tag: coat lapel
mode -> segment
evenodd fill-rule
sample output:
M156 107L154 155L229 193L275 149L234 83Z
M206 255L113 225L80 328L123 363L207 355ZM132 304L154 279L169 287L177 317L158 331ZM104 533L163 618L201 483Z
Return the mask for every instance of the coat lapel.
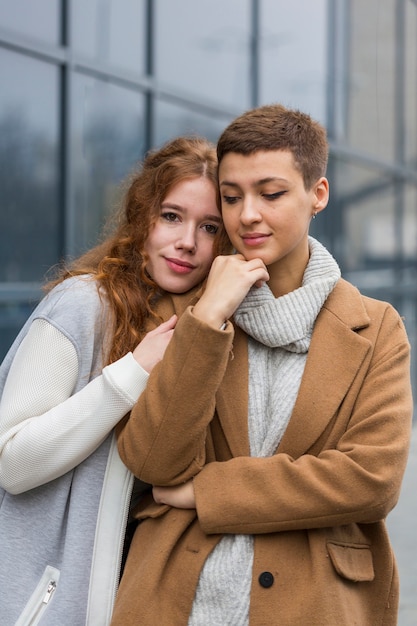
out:
M295 458L306 452L314 444L336 412L366 356L370 348L369 342L354 330L368 326L369 320L361 296L357 289L345 281L341 279L327 300L316 321L305 369L293 413L278 450L289 454ZM249 455L248 422L248 388L247 337L241 329L235 327L235 337L233 349L234 358L230 361L222 383L217 394L217 410L222 428L233 456Z
M317 319L299 392L289 424L278 448L278 452L284 452L296 458L305 453L317 440L333 417L350 387L370 348L370 343L324 308Z

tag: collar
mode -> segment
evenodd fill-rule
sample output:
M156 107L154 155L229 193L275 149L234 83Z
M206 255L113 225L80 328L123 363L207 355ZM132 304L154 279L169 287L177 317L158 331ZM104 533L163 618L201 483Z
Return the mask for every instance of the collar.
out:
M261 287L252 287L243 301L236 311L234 317L235 323L250 336L266 346L271 348L280 347L292 352L306 353L308 350L315 321L324 303L340 278L341 274L338 264L322 244L313 238L309 237L310 258L304 274L301 287L276 299L266 283Z

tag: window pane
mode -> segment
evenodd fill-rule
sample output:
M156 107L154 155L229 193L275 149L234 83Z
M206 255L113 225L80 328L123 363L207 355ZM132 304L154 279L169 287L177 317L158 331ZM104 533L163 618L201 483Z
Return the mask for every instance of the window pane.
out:
M405 70L406 74L405 81L406 96L405 97L406 113L405 126L406 130L405 137L405 141L406 159L409 166L416 168L417 164L417 4L409 0L406 4L406 38L405 53L406 57L405 62Z
M155 102L155 131L154 144L158 146L172 138L179 135L188 135L196 134L207 138L215 143L222 131L230 120L210 117L194 111L159 100Z
M143 73L145 66L145 10L146 2L141 0L81 0L73 0L71 4L71 33L73 45L78 52L90 58L108 63L116 67L138 73Z
M155 47L155 71L158 78L201 98L207 98L209 102L220 102L227 106L236 106L240 108L249 106L250 3L242 0L201 0L197 2L193 0L155 0L155 13L156 38Z
M393 160L395 153L395 78L396 74L395 61L395 28L396 16L394 0L371 0L367 2L360 0L351 0L350 66L351 73L348 95L349 116L347 130L349 143L359 150L371 153L384 160Z
M46 270L59 259L58 241L59 211L58 188L59 166L58 141L58 71L56 67L4 50L0 50L0 72L2 87L0 94L0 184L2 199L0 215L0 282L34 281L42 279Z
M417 190L414 186L408 185L404 185L404 213L402 223L402 234L404 254L405 258L414 269L414 272L417 267ZM415 283L415 276L413 276L413 280Z
M73 228L77 236L77 247L76 254L95 244L99 233L107 216L113 209L118 196L119 184L136 162L142 158L144 147L144 100L142 95L89 77L76 76L73 98L75 137L75 198L73 219Z
M334 190L329 209L343 216L342 230L344 245L343 266L347 272L363 272L363 281L367 277L372 281L375 287L392 284L394 280L392 270L402 249L397 226L400 222L397 211L398 205L396 194L398 191L389 175L384 175L376 169L366 167L362 164L348 163L341 161L336 164L336 170ZM353 282L357 283L356 277Z
M381 191L360 198L360 194L349 204L345 207L343 218L345 257L345 267L344 276L359 288L363 293L390 302L401 311L407 301L411 303L415 297L416 243L417 228L416 217L416 192L414 188L405 186L400 183L381 179Z
M316 0L310 3L303 0L294 0L290 2L283 0L263 0L260 9L260 19L262 36L260 43L260 56L261 62L259 84L261 103L280 102L288 106L299 108L321 121L325 122L325 107L327 63L327 0Z
M59 36L60 32L59 25L59 14L61 1L57 0L0 0L0 26L7 29L12 30L20 34L41 39L46 42L54 44L60 44Z

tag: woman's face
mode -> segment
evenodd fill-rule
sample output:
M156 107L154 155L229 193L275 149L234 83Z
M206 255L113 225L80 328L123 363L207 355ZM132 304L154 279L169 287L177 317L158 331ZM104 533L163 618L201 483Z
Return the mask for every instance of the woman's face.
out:
M153 280L163 289L172 293L184 293L203 281L207 275L214 257L213 249L215 241L215 235L221 223L221 216L217 207L215 186L207 179L202 177L182 181L175 185L167 195L162 203L159 216L151 230L145 246L145 250L149 258L146 268Z
M223 220L225 228L233 245L248 260L260 257L267 267L270 277L269 286L276 296L299 287L309 257L308 238L309 227L312 216L325 208L328 200L328 182L323 176L309 190L305 189L302 175L295 165L292 153L288 151L260 151L249 155L227 153L220 164L219 173Z

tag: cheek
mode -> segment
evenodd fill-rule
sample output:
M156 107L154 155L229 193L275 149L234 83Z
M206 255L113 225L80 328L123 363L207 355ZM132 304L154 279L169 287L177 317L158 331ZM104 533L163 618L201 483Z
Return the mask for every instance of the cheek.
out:
M151 230L145 243L144 248L149 257L155 254L157 250L161 247L163 238L162 236L161 229L156 224Z
M201 263L206 267L210 267L213 261L214 257L214 248L215 244L214 240L210 240L205 242L201 247Z
M149 274L152 276L154 271L154 267L157 256L157 252L159 248L158 244L157 237L155 237L155 230L153 230L146 241L144 247L144 251L147 257L146 262L146 268Z
M239 221L236 214L232 212L228 211L225 214L224 212L222 217L224 229L229 239L233 242L233 239L239 227Z

